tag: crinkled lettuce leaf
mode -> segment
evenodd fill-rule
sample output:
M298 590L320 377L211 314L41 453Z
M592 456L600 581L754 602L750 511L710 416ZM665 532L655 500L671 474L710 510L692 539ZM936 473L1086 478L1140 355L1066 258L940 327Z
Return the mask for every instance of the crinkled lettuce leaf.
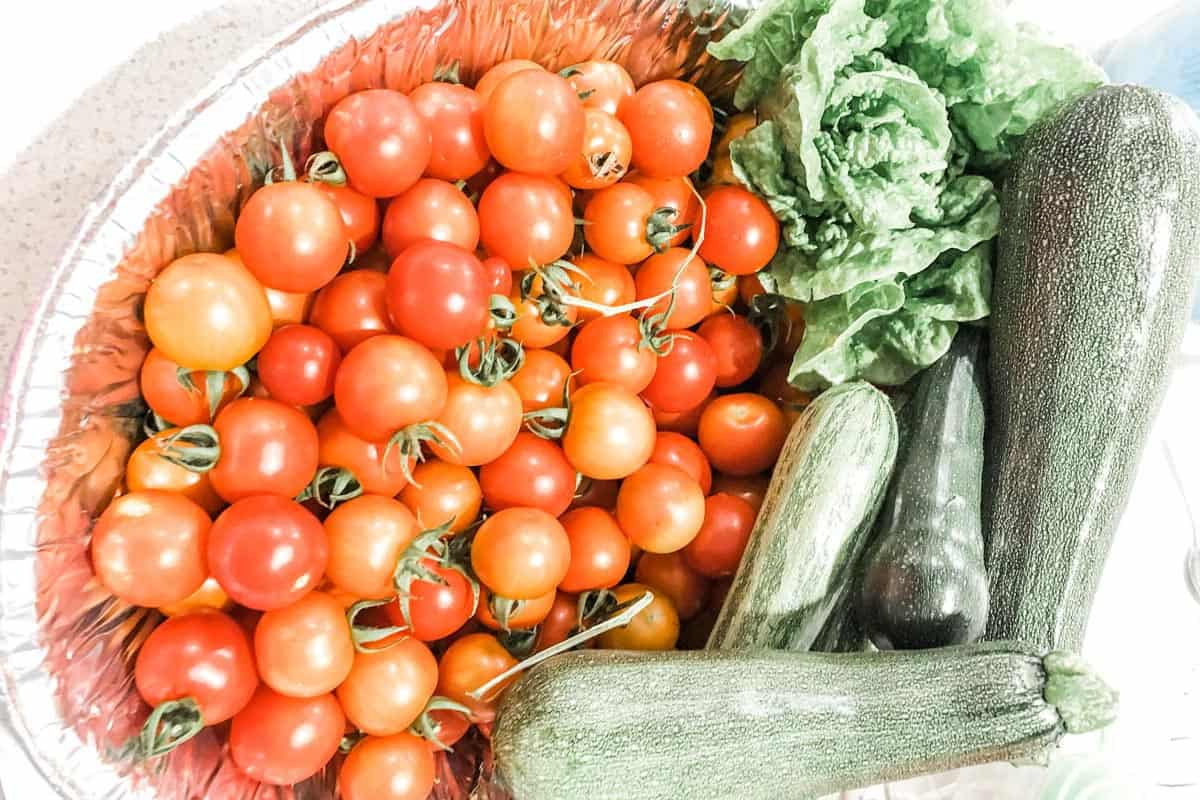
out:
M767 0L739 28L709 50L717 57L747 61L735 101L742 109L756 104L760 123L730 146L735 176L767 202L782 224L782 247L760 279L766 288L805 304L806 332L790 373L793 384L807 391L858 378L885 384L903 383L945 353L960 323L986 319L991 286L990 243L999 230L999 202L988 172L1011 157L1024 133L1057 107L1102 83L1103 73L1079 53L1052 44L1007 20L997 0Z

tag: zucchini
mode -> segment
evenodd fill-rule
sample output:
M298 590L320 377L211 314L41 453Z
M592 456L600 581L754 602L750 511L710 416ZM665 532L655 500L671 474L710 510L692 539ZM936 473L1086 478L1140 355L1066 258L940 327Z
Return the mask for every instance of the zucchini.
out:
M1175 98L1137 86L1105 86L1072 103L1028 137L1005 184L991 330L991 398L986 471L985 526L991 601L987 638L1026 640L1048 648L1079 649L1092 600L1185 327L1188 302L1200 247L1200 139L1194 114Z
M884 494L895 457L897 441L896 419L888 399L871 385L853 381L822 393L796 422L781 453L765 499L738 570L708 642L708 649L764 649L807 650L825 625L833 608L844 597Z
M1043 656L1018 644L984 643L937 650L840 654L767 652L667 652L579 651L558 656L538 666L507 690L500 703L492 740L498 778L516 800L679 800L774 800L781 796L801 800L860 786L991 761L1044 761L1064 732L1084 732L1108 725L1116 714L1116 695L1074 656L1058 652Z
M879 649L921 649L973 642L983 634L988 611L988 577L985 571L981 516L985 408L984 367L982 360L983 336L979 330L963 327L955 339L950 350L921 376L916 391L902 412L910 430L881 514L877 538L866 558L858 593L858 621Z

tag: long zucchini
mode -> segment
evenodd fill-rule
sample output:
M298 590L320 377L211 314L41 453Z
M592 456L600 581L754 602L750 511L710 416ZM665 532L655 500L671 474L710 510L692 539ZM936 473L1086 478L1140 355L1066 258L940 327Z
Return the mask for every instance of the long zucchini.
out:
M920 649L973 642L983 634L988 610L988 577L985 571L981 516L985 406L983 336L976 329L962 328L948 352L921 376L915 393L902 412L910 428L880 518L876 540L865 559L858 594L858 619L874 644L882 649Z
M1056 652L1044 657L1015 644L985 643L938 650L847 654L707 651L644 654L607 651L580 651L559 656L537 667L505 692L491 739L499 778L516 800L731 800L803 800L851 788L989 761L1044 761L1064 732L1082 732L1105 726L1116 716L1116 695L1074 656Z
M834 387L817 397L794 426L783 449L763 505L738 570L707 645L711 650L746 649L807 650L825 625L833 608L845 595L885 491L898 444L895 416L887 397L866 383L857 382Z
M1050 647L1076 650L1081 644L1094 594L1186 322L1188 301L1200 250L1200 143L1195 116L1178 100L1142 87L1105 86L1079 99L1029 137L1005 184L991 330L991 401L985 507L991 601L988 639L1019 639Z

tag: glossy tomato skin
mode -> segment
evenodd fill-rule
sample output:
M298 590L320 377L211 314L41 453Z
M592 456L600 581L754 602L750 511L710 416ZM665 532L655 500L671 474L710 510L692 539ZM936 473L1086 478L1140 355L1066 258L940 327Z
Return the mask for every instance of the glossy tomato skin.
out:
M592 193L584 209L584 235L589 248L599 257L618 264L634 264L652 256L655 247L646 237L650 217L656 210L652 196L645 189L630 183L623 182Z
M262 285L286 292L313 292L328 283L341 269L348 257L351 239L338 206L316 185L294 181L286 181L266 185L252 194L238 216L235 232L236 249L245 266Z
M571 366L558 354L542 349L527 350L525 363L509 381L521 397L523 412L562 406L564 394L564 388L571 373Z
M622 178L629 168L632 146L628 132L613 115L594 109L586 109L583 142L581 151L562 174L563 181L575 188L589 190L597 189L612 185Z
M687 620L697 615L704 607L709 593L710 581L687 566L682 550L667 554L645 553L640 557L635 573L635 581L651 587L669 598L681 619Z
M318 439L315 427L303 411L275 400L249 397L236 400L219 413L213 425L221 445L221 454L215 467L208 473L214 489L221 497L230 502L256 494L273 494L292 498L308 485L316 471L318 459Z
M700 421L699 442L714 468L721 472L736 476L747 476L762 472L772 467L781 451L788 432L787 420L778 406L763 396L749 393L739 393L716 398L705 410Z
M552 590L542 596L522 601L518 609L507 621L509 630L519 630L528 629L538 625L544 620L549 613L553 605L556 593ZM476 615L476 619L487 628L497 632L504 628L493 614L489 604L491 595L486 589L481 587L480 603Z
M714 315L705 320L698 330L699 335L709 343L716 358L716 386L723 388L737 386L749 380L759 368L763 353L763 341L758 329L743 317L728 313Z
M125 480L126 487L132 492L151 490L161 490L181 494L197 504L211 515L223 507L224 502L213 488L207 474L192 471L162 457L165 440L179 432L178 428L169 428L143 441L131 454L126 465ZM185 450L191 446L179 440L175 446Z
M627 313L594 319L582 326L572 345L572 363L579 385L600 382L617 384L636 394L640 393L652 383L660 359L650 345L643 342L643 334L638 321Z
M625 182L641 187L651 195L655 209L668 208L674 209L676 215L669 220L675 225L685 229L680 231L668 240L669 246L678 246L684 243L692 233L692 228L684 226L694 226L698 224L700 208L699 201L689 179L685 177L657 178L638 172L634 172L625 177Z
M677 80L662 80L643 85L622 112L621 119L628 129L633 142L634 166L641 172L652 177L684 177L697 170L707 157L713 133L713 112L708 100L697 87Z
M569 83L576 92L585 108L594 109L619 117L635 94L635 87L632 79L621 65L609 60L590 60L569 67L567 79Z
M563 641L570 636L577 623L578 600L576 596L560 591L556 593L553 605L543 621L539 624L535 650L539 652Z
M157 607L181 601L201 587L207 577L206 549L209 541L211 523L207 513L198 505L182 495L159 490L128 493L114 499L100 516L92 530L91 549L92 565L101 584L124 602L140 606Z
M338 783L341 800L425 800L431 793L435 783L436 767L433 753L426 742L412 733L404 732L388 737L368 737L353 748L340 769Z
M564 515L560 521L567 533L570 544L570 564L567 573L558 585L562 592L574 593L609 588L620 583L628 569L631 557L630 542L611 513L601 508L586 507L573 510Z
M181 427L197 424L205 424L211 421L205 374L201 371L189 373L195 391L185 388L178 378L179 365L172 361L156 348L151 348L143 363L139 375L139 384L142 396L150 408L165 420ZM242 388L240 380L234 374L227 374L218 410L236 397Z
M388 254L394 258L402 254L409 247L426 239L450 243L469 251L474 251L479 239L479 226L477 214L474 207L463 191L452 183L431 178L423 178L403 193L392 199L388 204L383 224L383 241Z
M493 157L508 169L534 174L557 175L566 171L581 150L585 128L585 112L575 91L566 80L556 74L543 70L521 70L512 74L497 85L486 102L484 117L485 138Z
M229 736L230 754L235 764L249 777L269 785L290 786L303 781L320 771L336 754L345 730L345 717L335 697L329 694L307 699L287 697L261 685L247 706L234 717Z
M330 552L325 573L335 586L361 599L387 599L397 594L393 579L400 557L421 529L413 513L398 500L378 495L362 495L337 506L323 522Z
M457 372L447 373L446 381L448 387L447 402L436 420L455 437L457 443L433 444L430 449L443 461L466 466L478 466L498 459L513 443L522 427L522 409L520 396L508 381L501 381L490 388L464 380Z
M515 288L509 298L516 311L517 318L508 335L522 344L527 352L542 348L553 348L564 344L578 318L578 308L572 304L565 307L565 324L543 320L537 301L542 289L541 279L537 278L533 283L532 291L528 297L523 299L518 288ZM556 404L561 403L561 395L556 399ZM518 275L514 283L521 279Z
M617 307L633 302L636 296L636 289L632 275L626 266L603 259L590 252L572 258L572 263L585 274L578 281L578 294L581 298L600 305L611 307ZM600 312L587 308L579 308L579 319L585 321L601 317Z
M675 333L668 353L658 359L658 366L653 379L644 389L642 396L652 407L670 413L678 413L693 408L704 400L714 389L718 361L713 349L706 340L689 330Z
M325 140L332 151L336 153L349 177L351 186L358 191L371 197L390 197L402 193L417 181L429 163L432 151L432 134L408 97L399 92L387 89L370 89L349 95L338 102L328 114L324 128Z
M756 514L761 510L769 485L769 476L765 474L746 476L735 476L724 474L716 474L713 479L712 494L727 494L744 500L752 507Z
M335 375L341 362L341 353L331 337L316 327L305 325L288 325L276 329L258 356L257 366L258 376L272 398L291 405L311 405L327 399L332 395Z
M437 661L427 646L416 638L401 634L396 641L385 640L386 646L376 650L357 653L349 676L337 690L337 696L349 720L364 733L377 736L388 736L404 732L418 717L433 694L438 678Z
M322 466L342 467L351 471L362 486L364 493L391 497L397 495L408 483L404 473L404 460L398 448L387 451L386 442L371 442L358 437L345 424L336 408L330 408L321 418L317 426L319 450L317 459ZM386 451L387 455L386 464L383 457ZM409 459L411 467L414 459Z
M683 248L671 248L660 254L655 254L642 263L635 276L638 299L647 299L671 290L675 280L675 304L667 320L666 328L673 330L680 330L694 326L707 316L712 307L712 286L707 267L702 259L692 255L691 251ZM665 313L669 305L669 298L664 298L653 305L646 313L652 314Z
M486 520L477 532L471 548L471 565L479 580L495 593L509 599L526 600L542 596L556 587L567 572L570 556L570 544L563 526L553 516L535 508L510 508L498 512Z
M275 691L290 697L310 698L324 695L334 690L349 674L355 654L349 626L342 605L330 595L319 591L312 591L290 606L265 612L255 629L254 650L262 682Z
M653 601L633 618L628 625L607 631L598 638L598 646L608 649L631 650L674 650L680 630L679 617L670 600L666 595L640 584L626 584L613 591L618 603L635 600L649 590L653 595Z
M143 643L135 663L134 676L139 695L152 708L168 701L192 698L197 702L205 725L215 725L231 718L248 704L259 683L250 643L244 630L225 614L211 609L169 619L158 626Z
M471 526L479 516L482 500L480 485L473 471L468 467L450 463L434 458L419 464L414 471L414 481L401 492L400 499L415 515L421 528L427 530L446 525L452 533L460 532Z
M622 530L629 536L631 541L646 552L667 553L683 549L700 531L704 520L705 498L700 486L683 470L670 465L650 463L632 475L623 483L618 496L616 516Z
M430 348L453 348L463 345L484 332L489 316L489 297L482 265L472 252L454 244L425 240L408 246L394 261L387 276L387 304L393 325L402 334Z
M237 501L222 513L213 524L208 543L208 560L213 576L234 601L251 609L266 611L285 607L297 601L316 586L324 572L328 556L326 537L320 522L309 512L293 500L271 495L258 495Z
M494 719L496 703L503 691L517 676L510 678L483 700L472 699L468 694L515 665L516 661L492 634L478 633L463 636L450 645L440 658L437 693L470 708L477 723L487 724Z
M318 293L310 315L310 323L329 334L344 354L362 341L375 335L394 332L387 309L385 275L371 270L355 270L338 276Z
M536 62L524 59L510 59L497 63L487 70L479 79L474 89L485 105L488 103L496 87L506 79L517 72L528 70L545 70L542 66Z
M575 223L569 195L553 177L507 172L491 182L481 195L478 211L481 243L489 255L501 257L514 269L525 269L532 265L548 264L563 256L571 246Z
M711 489L713 478L711 467L704 453L696 442L681 433L660 430L656 437L654 449L650 458L650 463L666 464L680 468L697 482L704 494L708 495Z
M417 112L423 119L432 136L432 152L425 174L431 177L453 182L470 178L484 168L489 158L483 127L484 101L474 90L461 85L443 82L430 82L417 87L409 96Z
M356 255L364 253L374 245L379 234L380 222L379 208L376 200L355 190L348 186L319 182L314 184L331 200L338 209L350 241L354 244Z
M222 611L228 610L233 603L214 578L209 577L196 591L182 600L159 608L160 613L167 617L176 617L196 612L209 610Z
M441 566L433 558L423 560L423 566L439 578L440 582L421 579L413 580L409 586L409 616L406 620L399 600L385 606L385 612L393 625L409 627L409 634L423 642L432 642L454 634L468 622L475 612L475 597L471 582L462 571Z
M719 186L709 191L705 198L708 210L705 238L699 249L701 256L709 263L733 275L747 275L755 273L767 266L774 256L779 244L779 222L765 202L741 186Z
M622 387L606 383L595 383L581 388L573 395L570 416L561 444L568 460L577 471L590 478L603 480L623 478L633 473L648 461L654 445L655 429L652 413L637 396Z
M191 370L231 370L245 363L265 344L273 327L270 307L262 286L246 268L224 256L208 253L197 253L180 258L168 265L154 280L147 291L143 315L151 343L168 359ZM182 425L181 420L169 420Z
M289 324L301 324L306 322L315 298L315 293L310 292L294 293L286 292L264 287L264 291L267 297L273 320L273 324L276 329Z
M415 340L395 335L378 335L363 341L346 354L335 381L335 402L344 422L357 435L369 441L385 441L395 432L410 425L435 419L445 406L448 389L444 372L437 358Z
M675 432L694 438L697 434L700 419L705 408L716 396L715 391L698 405L691 409L681 412L667 412L657 409L652 409L655 422L659 430Z
M746 500L727 494L716 494L707 498L704 523L698 535L683 549L685 560L694 570L709 578L721 578L733 575L737 569L753 528L757 512Z
M485 277L485 283L489 290L490 294L496 294L506 297L512 292L512 272L510 266L501 258L493 256L481 261Z
M489 508L496 511L517 507L535 507L555 517L562 515L571 503L576 485L576 473L557 444L527 432L520 432L507 450L496 459L483 465L479 472L479 482L485 502Z

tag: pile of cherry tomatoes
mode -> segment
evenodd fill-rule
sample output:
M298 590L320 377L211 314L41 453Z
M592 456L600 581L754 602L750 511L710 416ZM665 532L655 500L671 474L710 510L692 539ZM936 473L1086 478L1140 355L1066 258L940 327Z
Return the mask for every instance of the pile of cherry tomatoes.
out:
M425 799L434 782L434 751L452 746L475 724L486 735L497 697L472 694L528 654L558 643L650 589L654 600L626 626L607 631L589 647L669 649L702 642L747 541L772 467L804 397L788 387L785 374L803 324L796 309L765 293L754 276L775 254L779 227L766 204L733 182L727 142L749 123L735 117L714 149L714 110L696 87L669 79L636 87L619 64L592 60L556 74L528 61L507 61L484 73L474 89L449 81L428 82L410 93L369 89L346 97L327 114L322 151L297 175L287 156L238 214L235 251L181 257L161 271L146 295L144 317L152 347L140 372L148 435L129 458L124 487L95 525L91 549L96 576L118 599L165 614L136 657L136 688L153 712L129 754L152 759L207 727L227 723L232 760L250 777L270 784L293 785L319 772L343 749L338 789L345 800Z

